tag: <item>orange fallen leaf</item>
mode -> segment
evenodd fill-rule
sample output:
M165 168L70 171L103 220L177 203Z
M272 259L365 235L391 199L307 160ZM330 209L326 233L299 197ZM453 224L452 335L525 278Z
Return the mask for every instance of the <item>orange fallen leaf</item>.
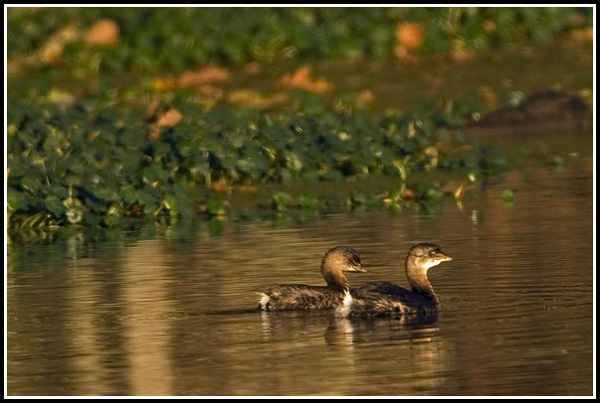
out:
M62 54L63 49L66 44L75 40L81 35L75 25L71 24L61 29L52 35L48 40L41 48L39 56L43 63L48 63L48 64L57 62Z
M578 43L589 42L593 42L594 36L593 31L593 27L588 27L590 28L576 30L571 32L569 35L568 39L573 42Z
M460 186L454 190L453 194L456 199L463 199L465 194L464 185L462 185Z
M361 102L368 103L372 103L374 100L374 93L370 89L366 89L362 91L361 91L358 97Z
M257 62L250 62L244 66L244 71L248 74L255 75L260 73L261 71L261 65Z
M158 139L159 138L161 133L159 128L157 126L153 125L150 128L150 133L149 137L154 140Z
M87 32L85 36L85 40L88 44L101 45L111 45L115 44L119 42L120 34L119 27L116 22L110 19L102 19L94 24Z
M153 78L153 86L155 90L167 90L177 88L181 88L199 85L202 85L214 82L220 82L228 80L230 76L229 70L211 65L209 65L197 71L184 71L179 77L173 78L165 77Z
M154 78L152 81L153 89L157 91L166 90L172 89L177 87L177 79L175 78Z
M473 50L469 49L453 49L451 52L452 59L458 62L464 62L471 61L475 59L475 53Z
M155 118L160 104L158 100L153 100L149 105L146 110L145 115L145 119L148 121L153 121Z
M163 127L170 127L174 126L182 119L182 115L179 111L174 108L169 108L159 116L156 120L151 126L150 138L155 139L159 138L161 133L160 128ZM150 106L153 107L153 105Z
M483 27L486 32L488 33L492 33L496 31L497 29L497 25L495 21L491 20L485 20L483 23Z
M397 59L402 62L410 64L416 64L419 60L419 58L415 55L410 53L407 48L402 45L396 45L394 48L394 54Z
M328 92L332 89L333 85L325 79L316 79L310 76L312 68L309 66L303 66L292 74L287 74L281 77L278 81L279 84L285 87L292 88L298 88L303 89L309 92L318 93Z
M409 189L404 189L404 190L401 195L402 199L414 199L414 193Z
M220 179L212 184L211 188L216 192L219 193L227 193L229 189L229 187L227 183L224 179Z
M198 91L199 95L196 99L198 103L208 109L210 109L217 105L225 96L225 91L218 87L208 84L200 86Z
M183 72L179 78L178 83L180 87L186 87L196 85L204 84L214 82L220 82L225 81L229 78L230 74L227 69L221 68L215 66L209 65L198 71L193 72L191 71L187 71Z
M407 51L411 52L417 49L421 46L424 41L425 34L424 29L420 24L416 23L404 23L398 25L396 29L396 37L399 45L404 47Z
M182 114L174 108L169 108L161 116L160 115L155 123L156 127L162 127L167 126L171 127L176 125L182 118Z
M243 185L239 187L239 191L242 193L253 193L257 192L258 188L255 186Z
M217 99L219 99L223 98L225 93L224 90L218 87L212 85L206 84L208 85L203 85L199 87L199 92L201 95Z

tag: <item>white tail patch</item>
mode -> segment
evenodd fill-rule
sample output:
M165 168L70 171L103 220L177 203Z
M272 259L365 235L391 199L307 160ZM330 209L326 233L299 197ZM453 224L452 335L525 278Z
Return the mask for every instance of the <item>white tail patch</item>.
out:
M262 295L260 301L259 300L259 305L260 309L266 310L267 309L267 305L270 301L270 297L266 294L260 294Z

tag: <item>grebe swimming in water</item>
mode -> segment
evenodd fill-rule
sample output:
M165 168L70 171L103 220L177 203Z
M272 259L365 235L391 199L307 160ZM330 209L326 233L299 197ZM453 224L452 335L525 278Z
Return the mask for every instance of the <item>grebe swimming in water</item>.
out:
M453 260L450 256L443 253L438 245L426 243L421 243L412 247L407 256L405 266L411 290L407 290L389 282L378 282L365 285L345 292L344 301L336 307L336 314L345 317L368 316L392 316L439 315L440 304L427 277L427 271L442 262Z
M261 297L257 309L267 311L305 309L331 309L341 304L344 298L345 292L349 290L349 284L343 272L366 272L361 263L360 257L354 249L344 246L338 246L329 250L324 256L321 263L321 272L327 284L326 286L314 286L302 284L289 284L273 285L266 288L257 290L257 292Z

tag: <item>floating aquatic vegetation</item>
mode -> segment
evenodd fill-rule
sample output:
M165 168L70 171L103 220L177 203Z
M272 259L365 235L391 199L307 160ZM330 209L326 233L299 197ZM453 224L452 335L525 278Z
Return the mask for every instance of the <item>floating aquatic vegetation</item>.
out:
M396 57L402 60L418 60L418 54L447 52L456 60L471 60L476 52L483 52L516 42L531 41L539 43L563 37L570 43L592 42L593 36L593 7L403 7L399 8L385 7L334 8L326 7L233 8L229 7L165 7L143 8L121 7L49 7L43 8L9 7L7 13L7 52L9 59L38 55L27 63L59 64L83 74L96 74L101 71L119 72L128 71L151 73L168 71L175 74L209 62L241 65L250 62L271 63L297 59L351 59L364 58L384 60Z
M415 172L459 171L479 182L486 174L507 171L509 162L499 150L480 145L455 128L480 110L464 100L444 100L417 105L417 113L384 112L381 116L370 116L366 110L375 96L366 89L359 94L333 93L333 83L314 75L310 66L270 71L271 77L279 77L283 90L265 93L243 88L231 89L231 69L214 64L198 69L207 54L219 54L210 63L249 62L247 51L264 61L310 53L352 55L384 54L400 42L414 55L435 49L436 36L427 24L404 25L402 17L421 13L399 10L386 26L378 26L360 45L344 43L341 49L333 50L336 35L306 36L302 31L270 41L268 35L250 39L250 46L225 35L222 42L199 36L190 19L195 10L182 11L182 34L166 22L165 31L152 34L141 28L141 35L133 40L133 30L123 22L138 17L138 10L126 10L120 15L97 11L74 26L55 21L45 38L25 35L22 43L9 38L12 55L28 49L40 52L48 42L55 48L47 62L65 66L86 78L86 71L140 71L152 73L123 90L114 89L110 81L102 78L86 79L84 88L62 88L50 80L9 95L7 134L9 174L7 184L9 225L11 229L52 228L83 225L113 228L135 218L158 223L221 218L232 212L228 201L233 189L256 189L265 184L280 184L288 191L290 184L341 181L350 183L366 176L387 175L397 179L397 187L374 194L363 190L343 195L339 202L306 193L298 195L281 191L267 196L272 212L304 211L309 218L316 211L332 211L338 207L358 210L386 207L397 212L411 202L432 212L444 196L451 195L458 205L468 189L466 180L447 190L438 181L414 182ZM91 32L101 16L115 22L119 28L112 40L90 46L82 42L83 32ZM337 11L307 9L291 11L273 11L273 20L289 18L302 22L302 28L313 27L320 12L335 16ZM180 50L169 61L150 44L163 48L166 32ZM29 16L13 14L10 22L41 19L48 12L40 10ZM547 155L546 163L559 168L566 162L562 155ZM246 63L246 68L258 72L271 66ZM461 23L449 19L447 30L461 30ZM148 10L145 18L155 22L159 20L154 10ZM368 10L367 18L385 15L384 11ZM487 23L488 32L495 32L499 25ZM250 20L244 27L262 28ZM140 41L132 55L132 41ZM378 44L371 48L365 45L372 40ZM193 53L200 45L205 52ZM523 94L513 93L513 101Z

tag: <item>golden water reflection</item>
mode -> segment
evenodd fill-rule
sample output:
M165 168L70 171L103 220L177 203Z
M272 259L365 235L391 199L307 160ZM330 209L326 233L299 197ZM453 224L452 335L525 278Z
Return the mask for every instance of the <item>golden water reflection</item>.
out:
M227 223L221 236L212 236L202 228L192 237L109 241L96 243L70 241L51 245L11 245L7 277L7 383L9 395L511 395L591 394L593 338L592 187L591 163L569 171L537 170L531 178L511 172L500 187L490 186L477 198L465 201L462 212L451 203L444 204L438 215L424 215L410 210L396 216L385 212L326 216L307 224L278 227L269 222ZM439 322L408 325L395 321L347 321L326 313L260 313L255 310L257 300L252 288L274 282L321 283L317 268L323 252L335 244L355 246L370 274L351 274L351 284L385 280L407 286L401 266L408 247L419 240L439 243L456 259L430 274L444 310ZM513 207L503 206L500 194L506 186L516 190L517 200ZM469 212L484 211L483 219L474 223Z

